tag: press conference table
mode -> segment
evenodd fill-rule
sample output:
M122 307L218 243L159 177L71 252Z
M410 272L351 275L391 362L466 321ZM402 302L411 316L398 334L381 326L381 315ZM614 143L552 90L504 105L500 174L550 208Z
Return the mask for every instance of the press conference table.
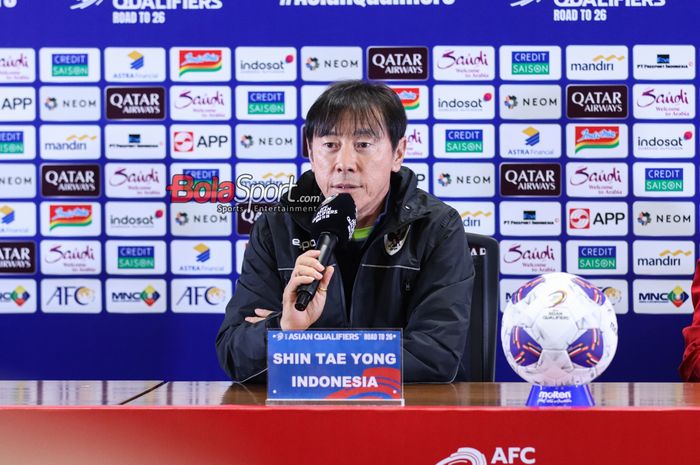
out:
M600 383L591 385L597 407L540 409L523 407L530 387L522 383L458 383L447 385L406 385L405 390L406 406L265 406L265 387L257 385L232 385L226 382L91 381L0 381L0 464L24 464L430 464L453 465L518 464L699 464L697 446L700 429L700 384Z

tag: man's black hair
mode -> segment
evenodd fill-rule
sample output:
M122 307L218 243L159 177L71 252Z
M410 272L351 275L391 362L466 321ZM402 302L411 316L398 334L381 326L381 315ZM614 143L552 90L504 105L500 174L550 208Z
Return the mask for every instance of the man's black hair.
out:
M399 140L404 136L407 124L407 118L402 102L396 93L383 83L358 80L336 82L328 87L311 107L307 114L305 125L305 134L309 145L314 137L323 137L339 130L340 125L350 122L353 134L360 129L369 131L372 137L381 138L387 130L393 151L397 148Z

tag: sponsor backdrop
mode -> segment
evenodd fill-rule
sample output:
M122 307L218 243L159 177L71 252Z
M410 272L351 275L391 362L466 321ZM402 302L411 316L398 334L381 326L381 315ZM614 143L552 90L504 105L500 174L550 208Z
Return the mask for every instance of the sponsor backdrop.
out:
M0 0L0 352L0 378L85 378L224 379L214 355L214 337L237 278L250 229L260 207L308 167L300 131L308 108L329 82L347 77L386 80L403 100L409 117L407 164L419 175L421 186L453 205L463 217L465 230L494 236L501 242L501 305L524 280L544 272L567 271L586 276L601 287L619 312L620 347L604 380L674 381L683 345L680 329L691 320L690 285L698 248L697 202L696 56L698 13L690 0L195 0ZM166 188L175 174L204 191L217 191L216 181L237 181L236 198L254 204L240 212L223 212L215 203L173 202ZM516 379L499 352L497 379Z

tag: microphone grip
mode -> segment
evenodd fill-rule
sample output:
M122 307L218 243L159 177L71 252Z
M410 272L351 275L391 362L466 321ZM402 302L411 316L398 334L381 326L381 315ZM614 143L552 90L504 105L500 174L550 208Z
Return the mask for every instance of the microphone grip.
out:
M337 244L338 239L335 235L323 232L319 237L317 244L317 248L321 252L318 259L321 264L326 267L330 261L334 249ZM311 283L306 285L302 285L297 288L297 297L295 305L296 310L300 311L304 311L313 298L317 290L320 280L315 280Z

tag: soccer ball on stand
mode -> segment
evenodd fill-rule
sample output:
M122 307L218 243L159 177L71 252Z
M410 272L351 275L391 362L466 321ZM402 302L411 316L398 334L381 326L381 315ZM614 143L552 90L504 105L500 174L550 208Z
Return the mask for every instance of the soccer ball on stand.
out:
M501 337L503 350L510 365L517 374L530 383L545 386L578 386L592 381L606 369L614 357L618 340L616 315L613 307L605 295L598 287L579 277L568 273L549 273L528 281L513 294L503 314Z

